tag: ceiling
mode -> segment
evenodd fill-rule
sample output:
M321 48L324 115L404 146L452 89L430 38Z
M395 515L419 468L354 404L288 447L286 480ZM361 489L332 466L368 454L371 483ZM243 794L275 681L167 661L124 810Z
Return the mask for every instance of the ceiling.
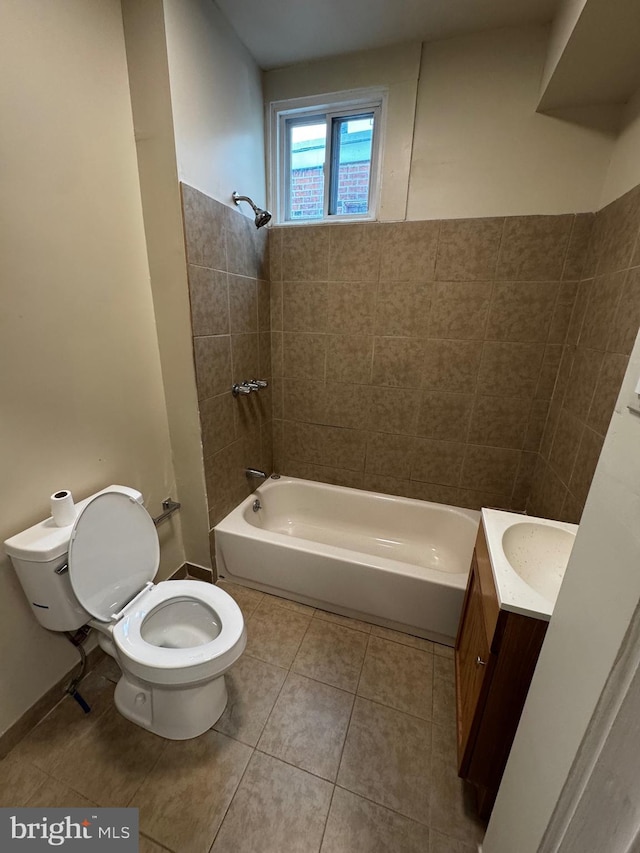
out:
M560 0L214 0L258 63L265 70L350 52L406 42L427 41L493 28L551 22Z

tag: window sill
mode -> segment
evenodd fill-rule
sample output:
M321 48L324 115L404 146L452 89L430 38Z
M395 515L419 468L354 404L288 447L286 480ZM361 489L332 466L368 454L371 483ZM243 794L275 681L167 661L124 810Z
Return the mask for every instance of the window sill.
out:
M369 217L359 216L357 217L337 217L333 219L313 220L295 220L283 222L271 222L269 228L291 227L314 226L329 226L339 224L373 223L379 221L374 217Z

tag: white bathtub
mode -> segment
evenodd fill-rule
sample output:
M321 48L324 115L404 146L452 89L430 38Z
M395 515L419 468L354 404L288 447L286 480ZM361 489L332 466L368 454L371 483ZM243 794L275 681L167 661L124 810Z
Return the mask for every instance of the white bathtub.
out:
M218 577L327 610L449 644L454 643L480 517L476 511L286 477L267 480L214 528ZM262 507L255 513L252 506L258 498Z

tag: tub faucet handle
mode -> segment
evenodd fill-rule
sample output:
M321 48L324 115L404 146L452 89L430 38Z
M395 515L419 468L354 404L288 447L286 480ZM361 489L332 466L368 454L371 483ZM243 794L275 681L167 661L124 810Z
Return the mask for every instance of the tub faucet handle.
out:
M250 387L249 383L245 382L241 384L235 383L232 388L232 393L234 397L241 395L247 395L251 393L253 389Z
M258 389L265 388L269 385L267 380L257 379L252 379L249 384L252 386L254 386Z

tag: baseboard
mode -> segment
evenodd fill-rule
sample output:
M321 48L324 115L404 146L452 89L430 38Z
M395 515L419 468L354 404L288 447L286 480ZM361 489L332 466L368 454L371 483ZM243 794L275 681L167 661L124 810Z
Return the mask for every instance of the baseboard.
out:
M213 574L212 570L192 563L187 562L174 571L168 578L170 580L195 579L210 583L214 582Z
M15 746L35 728L38 724L66 695L66 689L73 675L78 669L77 662L65 675L38 700L8 729L0 737L0 759L4 758ZM97 646L87 652L87 673L95 668L104 656L103 650Z
M212 570L192 563L186 563L187 575L189 577L211 583L213 583L214 579Z
M187 578L187 571L186 564L183 564L170 575L167 579L170 580L182 580Z
M7 755L66 695L66 688L79 664L75 664L65 675L39 699L6 731L0 737L0 759ZM213 570L190 563L185 563L170 576L171 580L192 578L213 584ZM104 652L97 646L87 652L87 673L95 668L99 662L104 656Z

